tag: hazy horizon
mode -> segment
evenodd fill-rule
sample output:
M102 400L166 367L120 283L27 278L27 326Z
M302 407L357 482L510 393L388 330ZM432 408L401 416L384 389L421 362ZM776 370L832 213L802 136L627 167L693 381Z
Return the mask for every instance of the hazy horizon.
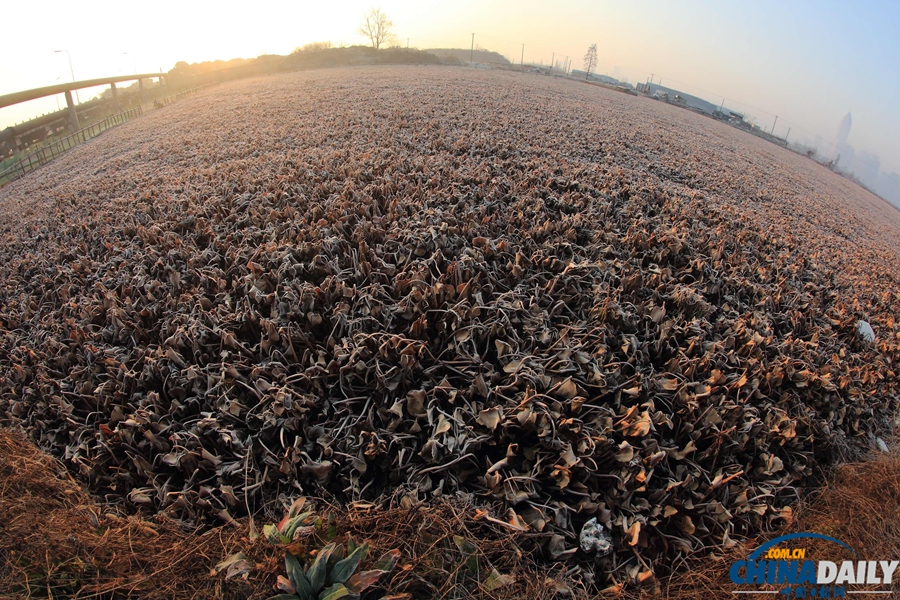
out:
M40 19L41 34L36 37L34 12L21 2L5 10L12 26L4 36L7 55L16 58L0 65L0 94L71 80L67 56L53 50L66 49L71 55L76 79L170 70L177 61L196 62L288 53L307 42L328 40L335 44L365 44L356 30L364 11L378 5L393 21L398 44L422 48L468 48L474 31L476 45L518 61L525 43L525 62L549 64L554 52L558 61L570 56L573 68L580 68L587 46L597 42L600 60L596 71L633 83L644 82L653 74L655 82L699 96L751 115L756 123L770 132L777 114L776 134L813 145L820 136L820 152L833 143L843 116L852 111L853 125L848 141L862 161L877 155L883 172L900 172L900 149L894 141L900 133L900 118L892 103L900 94L900 78L889 73L900 57L895 31L900 22L900 4L872 2L845 4L834 2L753 3L694 1L671 3L656 1L620 3L572 0L551 8L534 1L468 1L429 4L404 0L292 3L263 0L242 11L223 5L177 3L166 0L132 10L111 2L99 2L88 11L73 11L71 5L52 0L40 8L53 19ZM0 110L0 129L56 108L54 97ZM84 31L97 31L97 36L85 36ZM82 93L82 101L97 93Z

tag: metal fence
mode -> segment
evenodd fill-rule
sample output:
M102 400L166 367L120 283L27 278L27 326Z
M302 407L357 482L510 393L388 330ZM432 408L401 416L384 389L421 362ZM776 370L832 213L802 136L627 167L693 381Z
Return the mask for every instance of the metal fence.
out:
M95 137L106 130L143 114L142 105L133 109L114 115L110 116L75 133L55 141L27 155L0 172L0 186L13 181L38 168L66 151ZM185 90L154 101L154 107L160 108L216 84L216 82Z
M185 97L196 93L217 84L218 82L212 83L184 90L173 95L161 98L154 101L154 108L161 108Z
M104 131L143 114L143 107L139 106L133 109L108 117L74 133L53 142L27 155L0 173L0 186L19 178L43 165L68 150L95 137Z

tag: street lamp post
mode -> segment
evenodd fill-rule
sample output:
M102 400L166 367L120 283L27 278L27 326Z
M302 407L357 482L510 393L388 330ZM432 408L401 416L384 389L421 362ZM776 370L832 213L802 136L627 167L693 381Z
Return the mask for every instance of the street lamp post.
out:
M134 74L137 75L136 62L136 60L134 54L130 54L129 52L123 52L123 55L131 55L133 64Z
M71 57L70 53L66 50L56 50L53 52L58 53L64 52L67 54L70 67L70 75L71 73L73 84L76 80L74 75L74 71L72 65ZM77 89L75 90L76 100L80 104L80 100Z

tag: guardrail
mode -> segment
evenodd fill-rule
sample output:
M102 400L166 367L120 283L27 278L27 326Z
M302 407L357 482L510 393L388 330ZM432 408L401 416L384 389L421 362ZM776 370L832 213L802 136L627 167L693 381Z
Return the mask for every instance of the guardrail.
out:
M133 109L107 117L85 128L58 140L27 155L0 173L0 186L13 181L38 168L68 150L97 136L104 131L143 114L143 110L140 106Z

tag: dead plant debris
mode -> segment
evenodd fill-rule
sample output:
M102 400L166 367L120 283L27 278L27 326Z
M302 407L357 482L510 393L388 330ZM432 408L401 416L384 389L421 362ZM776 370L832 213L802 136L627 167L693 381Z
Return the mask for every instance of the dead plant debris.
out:
M0 191L0 409L6 422L20 424L107 503L156 513L189 529L262 511L273 516L299 494L334 502L398 503L407 509L463 492L484 501L479 522L532 536L545 558L574 566L584 586L651 580L688 555L732 547L736 540L781 527L801 488L818 480L820 463L863 447L898 409L897 212L810 162L701 117L635 98L549 79L448 69L388 68L311 72L233 83L117 129ZM579 551L579 533L592 518L610 534L615 551L598 557ZM871 325L876 342L862 344L855 334L860 319Z

